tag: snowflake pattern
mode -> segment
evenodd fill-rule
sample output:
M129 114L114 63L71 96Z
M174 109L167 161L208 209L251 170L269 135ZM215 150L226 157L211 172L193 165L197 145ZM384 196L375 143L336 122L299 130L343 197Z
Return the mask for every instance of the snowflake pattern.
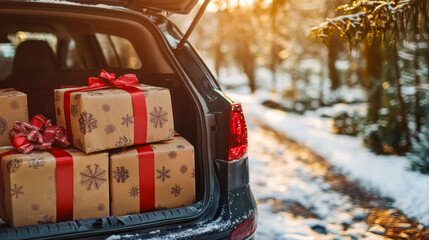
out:
M73 148L69 148L66 150L70 153L80 153L82 152L78 150Z
M135 197L139 196L139 189L136 185L135 187L132 187L129 192L130 196L131 197L135 198Z
M46 195L48 200L51 204L56 204L56 188L51 188L47 193Z
M160 205L156 205L158 206L154 209L157 210L163 210L167 209L167 207Z
M13 159L9 161L8 162L6 165L7 171L10 173L14 173L19 169L22 164L22 159Z
M81 139L79 138L77 139L76 140L76 144L78 148L83 149L84 149L84 145Z
M98 212L99 211L103 211L105 209L105 205L103 203L99 203L97 207Z
M102 106L102 110L105 112L109 112L111 108L109 104L103 104Z
M40 207L40 205L36 203L34 203L31 205L31 209L34 211L38 211Z
M55 102L59 102L60 100L60 93L56 91L55 93L54 91L54 100Z
M76 206L80 205L82 201L80 196L76 194L74 194L73 199L73 204Z
M188 169L187 165L183 164L180 169L180 173L185 174L186 173Z
M180 184L175 184L175 186L171 188L171 195L175 196L173 197L178 197L182 192L183 189L180 186Z
M18 103L15 99L14 101L11 101L10 104L9 103L11 109L13 110L17 110L18 109L20 105L19 102Z
M19 194L24 194L23 190L22 192L23 189L23 185L19 186L18 187L15 183L13 188L11 188L10 192L12 197L18 198L19 196Z
M0 136L4 134L6 132L7 128L7 124L6 120L1 117L0 118Z
M174 130L175 129L171 128L169 130L169 138L173 138L175 134Z
M61 109L58 107L56 110L57 115L60 116L61 114Z
M86 186L86 190L89 191L93 189L94 187L94 190L98 190L103 183L106 182L106 170L99 167L99 164L93 164L93 166L89 165L87 165L85 170L81 172L80 173L81 178L80 183L81 185L85 185Z
M167 117L168 113L163 110L161 106L157 106L159 107L154 107L154 109L151 113L150 111L150 121L154 126L156 128L159 126L161 128L168 122L168 118Z
M90 96L103 96L104 94L100 91L90 91L88 92Z
M175 159L177 156L177 152L175 151L170 151L168 154L169 159Z
M28 167L37 170L41 167L43 167L45 163L45 160L43 158L39 158L37 157L35 158L34 158L28 161Z
M123 166L118 166L117 165L116 170L113 171L113 176L114 180L118 183L125 183L126 179L130 178L129 177L129 171Z
M147 138L147 142L154 142L155 140L156 139L152 136L148 136Z
M77 104L72 104L70 108L70 114L74 117L76 117L78 114L78 108Z
M126 116L124 117L122 117L122 121L121 125L126 125L126 127L129 127L129 125L134 124L134 116L132 115L126 114Z
M119 139L116 143L116 147L123 147L131 145L131 139L129 139L125 136L121 137L119 137Z
M75 94L74 97L75 100L79 100L81 98L82 94L78 93L79 94Z
M108 124L104 129L104 130L107 135L110 134L114 133L116 129L116 127L112 124Z
M170 177L169 173L170 173L171 170L169 169L165 169L165 165L164 167L163 165L162 170L157 169L156 171L160 174L157 177L157 179L161 179L163 183L166 180L164 179L169 179Z
M192 170L191 177L194 178L195 178L195 169L193 168Z
M180 150L186 149L185 148L185 146L181 145L177 145L176 148Z
M95 130L98 126L97 125L97 121L94 117L92 113L88 113L85 111L83 112L82 112L78 121L79 121L80 130L84 135L87 133L91 133L94 128Z
M42 219L37 221L37 224L50 224L54 223L53 218L55 216L44 215Z

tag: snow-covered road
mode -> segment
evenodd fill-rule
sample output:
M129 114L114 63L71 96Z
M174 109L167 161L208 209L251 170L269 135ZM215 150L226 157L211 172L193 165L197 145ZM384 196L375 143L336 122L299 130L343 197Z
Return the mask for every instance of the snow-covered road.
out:
M258 239L294 239L298 240L309 239L384 239L379 236L368 231L368 227L363 220L366 216L367 210L354 206L348 197L334 191L330 190L330 185L324 181L325 171L306 164L301 160L307 157L305 152L290 151L286 145L263 129L256 122L248 119L251 185L259 205L259 223L256 235Z
M429 203L428 199L429 187L429 176L416 172L410 171L409 160L403 156L396 156L376 155L362 145L361 138L342 135L333 134L331 130L332 126L331 120L320 116L320 112L307 112L303 115L299 115L268 108L261 105L264 100L275 98L269 92L261 91L253 95L236 91L227 93L231 98L242 103L245 115L249 119L257 119L276 131L285 135L305 146L326 160L341 173L353 181L358 181L363 188L375 192L384 197L392 199L392 207L397 208L408 216L429 227ZM318 109L333 111L335 109Z

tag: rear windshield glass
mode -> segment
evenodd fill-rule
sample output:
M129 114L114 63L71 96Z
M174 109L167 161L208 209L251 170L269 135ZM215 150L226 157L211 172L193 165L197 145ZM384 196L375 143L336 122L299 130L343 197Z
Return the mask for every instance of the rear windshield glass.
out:
M57 40L56 35L49 33L43 33L31 32L17 31L19 32L7 34L7 38L4 42L0 43L0 79L4 79L12 73L13 60L15 55L16 47L21 43L28 40L39 40L46 41L49 45L54 53L56 55Z
M100 33L96 33L95 35L101 47L105 61L106 61L109 67L128 68L133 69L137 69L141 68L141 62L137 55L136 51L129 40L127 39L112 35L109 35Z
M12 74L13 63L16 49L21 43L30 40L37 40L46 41L49 45L56 58L60 58L65 55L64 60L58 59L60 64L60 69L90 69L97 64L90 61L96 61L96 58L90 59L79 54L79 47L74 38L70 37L63 39L61 43L59 43L56 35L51 33L44 33L17 31L19 32L7 34L7 40L0 43L0 80L6 78ZM100 50L104 62L107 67L131 69L139 69L142 67L142 63L135 49L132 44L128 39L113 35L109 35L101 33L94 33L98 44L97 48ZM90 38L88 35L85 39ZM61 46L67 46L64 48Z

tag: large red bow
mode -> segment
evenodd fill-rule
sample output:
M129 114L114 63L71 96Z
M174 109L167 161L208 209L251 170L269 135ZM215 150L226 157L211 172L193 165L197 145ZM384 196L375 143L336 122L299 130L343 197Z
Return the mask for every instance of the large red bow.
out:
M37 115L32 118L30 122L26 122L20 121L15 122L13 128L9 133L10 139L13 146L20 152L26 154L30 152L34 149L43 150L48 150L52 149L52 145L59 147L66 148L70 144L66 135L63 127L55 126L51 125L51 120L46 119L43 115Z
M93 88L101 88L109 86L119 88L117 87L126 86L139 85L138 80L135 74L126 74L122 76L115 80L116 76L116 74L107 72L103 69L98 77L89 77L88 80L88 87L92 89Z

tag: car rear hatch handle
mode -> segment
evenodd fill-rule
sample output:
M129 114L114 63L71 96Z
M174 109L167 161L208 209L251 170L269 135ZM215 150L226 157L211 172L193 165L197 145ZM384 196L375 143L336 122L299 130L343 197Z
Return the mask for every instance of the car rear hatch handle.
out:
M176 48L176 50L180 50L186 42L189 37L191 33L195 28L197 24L201 18L210 1L211 0L205 0L200 8L197 13L191 24L183 37L179 43Z

